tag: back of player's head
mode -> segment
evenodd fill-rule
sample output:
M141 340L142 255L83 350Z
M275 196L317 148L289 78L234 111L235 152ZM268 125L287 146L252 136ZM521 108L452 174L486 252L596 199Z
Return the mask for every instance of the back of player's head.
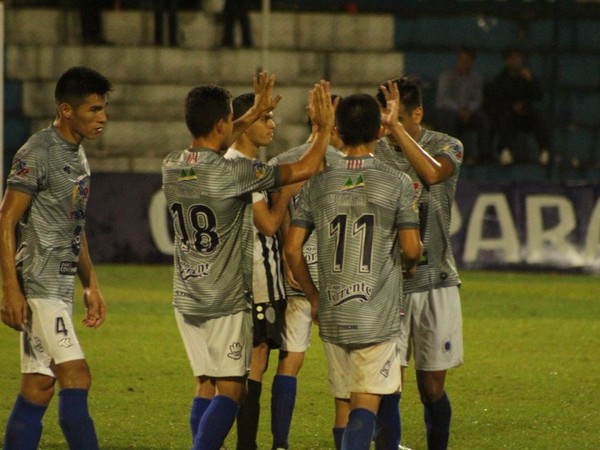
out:
M227 120L231 112L231 94L224 88L211 84L194 88L188 93L185 104L185 121L188 129L194 138L205 136L209 134L220 120Z
M335 116L335 121L337 130L344 144L352 146L369 143L377 139L379 130L381 126L381 114L378 102L371 95L360 93L348 96L339 102Z
M255 99L255 93L246 93L238 96L234 98L232 102L233 108L233 120L237 119L243 115L253 106Z
M81 66L77 66L69 69L63 73L57 82L55 89L55 100L56 104L66 103L74 107L76 107L83 103L86 97L90 95L96 94L100 96L107 96L112 89L112 84L108 79L95 70Z
M421 89L415 78L407 76L399 78L395 78L390 80L398 86L400 101L408 113L412 113L416 108L422 106L422 96ZM380 88L375 96L383 108L387 103L384 95Z

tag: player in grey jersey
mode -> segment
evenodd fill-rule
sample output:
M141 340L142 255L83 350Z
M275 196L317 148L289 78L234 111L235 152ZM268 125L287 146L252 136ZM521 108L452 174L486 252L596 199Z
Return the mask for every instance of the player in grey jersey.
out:
M444 388L447 369L461 365L463 360L462 321L459 291L460 281L453 254L450 233L451 210L463 157L463 147L460 141L445 134L421 128L423 110L420 89L414 80L407 77L394 80L386 86L380 87L377 97L383 108L391 98L398 107L398 118L406 131L398 136L389 137L378 145L377 156L389 164L410 175L418 195L420 226L424 247L423 258L418 264L415 277L404 282L405 305L402 339L404 358L403 367L407 365L411 350L414 357L418 389L424 408L424 416L427 432L428 450L447 449L451 416L451 405Z
M285 312L285 323L277 370L272 386L271 405L271 412L272 450L287 449L289 445L288 440L297 391L297 376L302 366L305 353L309 347L312 333L312 321L309 301L305 297L299 284L294 280L287 264L285 281L287 304ZM286 151L272 158L268 163L273 165L295 161L301 158L309 147L314 138L315 130L309 118L308 124L311 132L306 143ZM316 238L314 232L303 245L303 253L306 260L313 280L318 285ZM338 149L343 145L334 129L330 139L331 144L327 150L323 168L325 164L343 156ZM290 216L286 213L280 231L284 243L289 228ZM289 203L292 210L298 197L297 192ZM332 95L332 102L340 96Z
M0 257L3 291L1 317L5 324L22 332L21 347L21 378L20 391L6 426L4 450L37 450L42 432L42 418L53 396L56 379L59 383L59 422L70 449L93 450L99 448L93 422L89 414L87 398L91 382L91 375L73 326L72 315L75 276L78 275L84 289L85 316L83 322L85 326L97 329L105 320L105 307L90 257L84 228L90 181L89 167L81 142L85 139L96 139L105 127L107 97L112 88L111 83L96 71L83 67L74 67L62 74L55 87L56 117L51 126L34 134L15 155L7 183L7 188L0 210Z
M191 90L186 99L186 123L192 136L190 149L171 153L164 159L162 168L163 188L175 230L173 293L176 320L197 382L196 393L190 416L190 423L195 435L193 448L205 450L219 449L236 417L240 400L244 394L252 344L252 321L250 304L246 294L251 288L252 239L247 233L251 228L242 225L251 218L251 193L304 180L317 171L328 143L333 123L333 106L329 102L329 83L321 82L311 91L310 108L319 129L312 147L300 161L282 166L270 166L244 158L228 160L219 155L250 125L275 107L280 98L272 98L274 77L262 72L255 79L255 102L248 112L233 123L231 97L228 91L215 85L200 86Z
M376 100L367 94L354 94L341 101L336 112L336 127L344 145L345 157L333 162L325 171L310 179L302 189L285 245L285 254L289 265L311 304L313 318L318 320L320 334L328 361L330 386L337 403L342 400L349 404L350 415L346 417L347 425L342 433L334 434L336 447L349 450L368 449L375 429L378 406L383 395L398 392L401 386L401 362L399 356L400 317L402 305L402 271L413 272L421 253L415 195L410 178L374 158L373 153L381 128L381 114ZM302 253L302 244L313 229L317 238L319 288L314 284Z

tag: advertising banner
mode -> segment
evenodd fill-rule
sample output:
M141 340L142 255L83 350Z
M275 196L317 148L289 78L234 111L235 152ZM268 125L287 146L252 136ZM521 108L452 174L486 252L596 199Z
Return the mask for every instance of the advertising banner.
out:
M487 183L460 180L454 205L451 229L454 251L459 267L476 269L495 268L558 269L600 272L600 185L588 184ZM92 192L88 207L87 230L91 254L95 262L146 263L171 263L173 250L171 222L161 188L161 176L157 174L117 174L97 173L92 176Z

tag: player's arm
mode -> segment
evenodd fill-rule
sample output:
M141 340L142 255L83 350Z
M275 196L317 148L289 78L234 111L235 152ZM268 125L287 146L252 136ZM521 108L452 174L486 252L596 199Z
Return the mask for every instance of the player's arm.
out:
M261 72L253 78L255 98L254 104L248 111L233 122L233 130L229 140L226 144L228 148L244 131L257 120L266 114L274 110L281 99L279 95L273 97L273 89L275 81L275 75L270 75L266 72Z
M339 98L332 103L329 88L329 83L322 81L310 92L309 103L309 115L314 127L314 139L306 153L297 161L289 164L283 164L279 166L280 170L280 184L285 185L305 180L318 172L321 166L331 135L334 125L334 119L335 109L339 101Z
M403 270L406 276L410 278L414 276L416 271L416 266L421 257L423 249L423 245L421 241L419 229L399 229L398 232L399 240L401 248Z
M317 315L319 303L319 292L311 276L305 259L302 250L303 245L309 235L309 230L305 228L292 225L287 232L284 247L285 258L293 274L295 279L299 284L306 297L311 302L311 313L313 320L317 321Z
M19 283L15 264L16 246L16 227L19 221L31 204L32 196L23 192L7 189L0 208L0 264L2 275L2 297L1 314L2 322L13 329L21 331L27 322L28 312L28 307Z
M389 134L391 134L402 150L403 153L422 181L428 185L434 185L442 182L451 177L454 172L455 168L452 162L447 158L443 156L432 157L409 135L402 124L398 120L398 111L399 93L396 83L390 82L380 87L386 98L386 108L382 115L382 123Z
M96 328L100 327L104 323L106 312L105 303L102 295L100 291L96 275L90 256L85 231L83 231L81 237L81 246L78 264L78 274L84 290L84 302L86 309L86 314L83 320L83 324L89 327Z
M285 252L283 252L283 261L285 276L288 283L290 287L298 291L302 289L298 282L296 281L285 256ZM291 218L289 208L287 208L285 213L279 230L281 239L285 243L287 238L287 234L290 226Z
M291 186L287 186L276 192L270 193L270 206L264 198L259 201L253 203L254 226L264 235L269 236L274 236L281 226L283 220L288 208L288 204L292 194Z

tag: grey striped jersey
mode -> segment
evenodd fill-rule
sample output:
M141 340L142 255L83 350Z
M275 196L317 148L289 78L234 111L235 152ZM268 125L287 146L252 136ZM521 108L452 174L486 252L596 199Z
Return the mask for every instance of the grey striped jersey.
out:
M318 285L317 253L316 238L314 232L309 237L303 246L303 254L307 263L310 273L315 285ZM286 164L299 160L306 152L309 148L310 144L306 143L288 150L272 158L269 162L270 165ZM329 162L340 158L342 155L334 146L329 146L326 151L326 160ZM286 296L304 296L304 292L293 289L288 283L286 279L285 286ZM299 195L295 195L290 201L290 213L295 207Z
M294 214L292 225L309 229L316 233L320 289L319 322L320 334L323 340L339 344L369 344L383 341L399 334L402 302L402 273L398 229L418 229L418 217L415 194L410 178L371 156L358 158L342 158L331 163L326 171L310 179L302 189Z
M90 170L82 145L68 143L55 127L51 126L32 135L15 155L7 181L7 188L32 195L31 205L18 225L18 235L16 263L26 297L59 300L72 302L82 235L84 229L90 182Z
M421 292L442 287L453 286L461 284L453 253L450 233L451 211L456 192L456 188L463 158L463 145L459 140L446 134L429 130L424 130L418 142L425 151L434 157L441 155L447 158L455 167L453 175L444 182L430 186L426 185L419 177L399 148L389 143L385 138L379 141L376 151L377 158L408 174L411 178L418 193L418 201L421 237L424 245L423 257L417 268L416 277L404 281L404 293Z
M180 313L210 318L225 316L250 308L248 293L251 288L252 237L250 232L252 216L251 205L251 192L268 189L279 184L279 168L243 158L228 160L208 149L190 149L171 153L163 160L162 169L163 188L174 229L174 260L173 303Z
M255 303L273 302L285 299L284 278L282 256L277 236L268 236L261 233L252 222L252 243L253 247L252 282L252 298ZM252 192L253 201L264 201L270 206L270 199L267 191ZM244 154L231 147L223 156L227 159L246 158Z

